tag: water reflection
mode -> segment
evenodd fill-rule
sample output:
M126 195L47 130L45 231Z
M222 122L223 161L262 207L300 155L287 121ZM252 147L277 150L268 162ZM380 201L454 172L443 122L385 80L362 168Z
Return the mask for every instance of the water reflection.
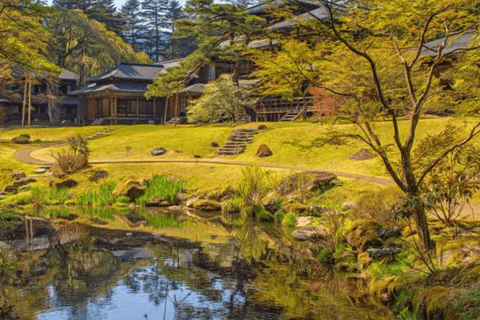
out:
M47 319L63 320L118 319L167 319L171 320L188 319L294 319L337 320L391 319L390 313L384 308L372 305L368 300L368 294L361 290L363 280L324 267L316 259L318 247L294 241L290 235L290 230L270 224L265 225L252 221L244 221L235 231L229 241L221 243L177 241L165 238L158 239L140 232L98 229L73 223L61 223L51 222L51 229L43 226L45 233L39 233L41 224L27 224L21 231L29 230L33 237L48 234L49 250L25 253L17 267L23 266L23 273L17 275L12 283L2 288L2 295L0 299L0 319L34 320ZM153 259L125 260L118 257L135 257L138 252L130 252L132 246L137 246L145 243ZM112 211L92 214L108 220ZM156 218L156 223L169 223L173 216L168 216L169 220ZM149 217L142 212L139 217Z

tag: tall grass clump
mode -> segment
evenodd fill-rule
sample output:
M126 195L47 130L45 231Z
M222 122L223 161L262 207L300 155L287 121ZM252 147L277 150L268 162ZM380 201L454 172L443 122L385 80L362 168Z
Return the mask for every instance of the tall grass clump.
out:
M37 205L41 205L46 203L48 196L48 192L46 189L38 187L33 187L29 190L31 191L31 195L29 201L29 202L34 204Z
M173 182L168 179L165 175L153 175L152 179L147 183L147 187L144 194L135 201L140 204L145 204L148 200L153 199L166 199L173 203L176 201L177 195L183 188L183 181L179 181Z
M245 206L243 211L249 216L255 217L256 213L262 210L259 210L260 206L263 210L262 198L269 192L270 188L267 177L267 173L258 166L248 166L243 168L242 169L242 179L237 189L238 195L243 201Z
M68 200L69 196L68 189L66 188L53 188L49 190L47 196L49 200L55 202L59 204L63 204Z
M114 203L115 201L114 191L115 187L115 182L108 182L101 184L97 190L88 190L84 192L77 195L77 199L76 204L79 206L84 206L95 205L99 206L110 205Z
M14 179L13 179L11 174L11 170L5 169L1 169L0 172L0 191L1 191L7 186L12 184Z

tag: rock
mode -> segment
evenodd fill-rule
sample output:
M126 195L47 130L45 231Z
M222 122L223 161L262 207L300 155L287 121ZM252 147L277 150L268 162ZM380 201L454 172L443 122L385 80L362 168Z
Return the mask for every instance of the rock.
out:
M215 148L219 147L219 145L216 141L212 141L210 144L210 147L214 147Z
M262 124L263 125L259 125L257 128L257 131L263 131L267 130L267 126Z
M324 208L314 205L307 205L299 203L287 203L282 209L282 211L286 213L290 212L298 214L302 214L309 213L307 214L317 215L325 212L329 209L328 208Z
M10 248L10 247L6 242L0 241L0 250L9 250Z
M200 200L195 201L193 204L193 208L200 211L221 211L221 203L215 201L205 200L200 199Z
M223 189L215 189L208 192L207 191L206 197L207 199L219 201L229 198L233 198L236 192L236 191L230 184L229 186Z
M384 258L389 257L393 257L401 250L398 248L370 248L366 250L366 251L371 258L383 259Z
M29 144L30 140L30 138L23 136L20 136L12 138L12 143L17 144Z
M59 188L57 189L64 188L73 188L77 186L78 184L78 182L76 180L72 179L68 179L64 180L51 180L49 184L50 187L53 188Z
M296 228L301 228L309 225L312 221L312 217L308 216L304 217L297 217L296 220Z
M18 172L12 171L11 174L12 178L16 180L18 180L26 177L25 173L20 171Z
M351 229L347 236L347 243L351 245L353 249L359 252L365 252L369 248L377 248L381 247L383 243L379 235L379 232L382 228L380 224L374 221L370 220L355 220Z
M199 200L199 198L192 198L188 199L185 203L185 206L189 208L193 208L195 202Z
M355 202L343 202L342 205L342 211L349 211L353 209L355 205Z
M294 174L284 178L280 181L279 186L280 192L285 195L297 191L300 186L308 191L315 191L323 188L331 183L335 178L336 180L336 175L328 172L314 171L310 171L308 172L303 172Z
M177 206L176 205L168 207L168 210L173 211L174 211L178 212L183 211L183 207L181 206Z
M294 238L298 240L306 241L307 240L324 239L328 237L328 233L325 227L321 226L303 226L305 227L298 228L291 233Z
M281 196L274 192L270 192L263 198L262 199L262 203L265 209L266 209L271 212L277 211L280 206L282 202L282 200Z
M116 257L123 261L129 261L139 259L146 259L153 258L154 256L150 250L142 247L143 248L134 248L126 250L120 250L112 251L111 253Z
M38 168L34 170L34 173L38 174L42 174L46 172L48 170L45 168Z
M146 200L145 207L167 207L172 205L172 203L167 199L151 199L147 201Z
M268 157L272 155L273 155L273 153L271 149L266 146L265 144L261 144L263 145L260 145L256 152L255 156L263 158L264 157Z
M43 237L33 238L30 244L25 240L16 240L8 241L7 243L11 249L15 250L16 251L25 252L29 251L30 247L33 251L39 251L48 249L50 245L49 237L47 236L41 236Z
M150 153L150 154L154 156L158 156L162 155L167 152L167 150L161 147L157 147L159 148L152 149Z
M22 178L22 179L14 181L13 186L19 187L24 186L30 183L36 182L37 180L33 178Z
M93 182L97 182L102 179L106 178L109 175L107 171L101 170L95 170L89 178L89 180Z
M364 148L363 148L357 152L349 157L349 159L356 160L366 160L371 159L375 157L375 155L373 154L368 150Z
M4 192L7 193L13 193L17 191L18 189L18 187L10 185L11 186L7 186L4 188Z
M130 200L130 202L135 202L135 199L139 198L141 196L145 193L146 187L142 182L138 180L133 177L131 177L116 186L114 193L117 197L123 196L127 196Z
M207 261L207 257L198 249L187 249L179 255L179 259L181 263L188 265L197 265L205 263Z

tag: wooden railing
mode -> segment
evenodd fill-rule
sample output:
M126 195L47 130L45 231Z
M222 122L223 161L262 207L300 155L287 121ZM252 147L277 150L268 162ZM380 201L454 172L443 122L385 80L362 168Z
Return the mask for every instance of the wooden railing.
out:
M308 97L304 98L300 97L299 98L295 98L290 101L280 98L266 98L258 102L255 107L256 114L269 113L286 113L294 111L299 111L305 108L304 112L305 111L313 110L315 97Z

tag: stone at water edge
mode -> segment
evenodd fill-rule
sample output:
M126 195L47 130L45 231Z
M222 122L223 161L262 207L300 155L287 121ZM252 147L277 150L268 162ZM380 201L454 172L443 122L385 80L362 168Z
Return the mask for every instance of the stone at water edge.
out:
M34 173L38 174L42 174L46 172L48 170L45 168L38 168L34 170Z
M328 233L325 227L321 226L304 226L306 227L298 228L291 233L294 238L298 240L304 240L302 241L320 239L324 239L328 237Z
M261 145L260 145L256 152L255 156L263 158L264 157L268 157L273 155L273 153L272 151L267 145L263 144Z
M150 153L151 155L155 156L159 156L164 154L168 151L165 148L159 147L158 148L152 149Z

